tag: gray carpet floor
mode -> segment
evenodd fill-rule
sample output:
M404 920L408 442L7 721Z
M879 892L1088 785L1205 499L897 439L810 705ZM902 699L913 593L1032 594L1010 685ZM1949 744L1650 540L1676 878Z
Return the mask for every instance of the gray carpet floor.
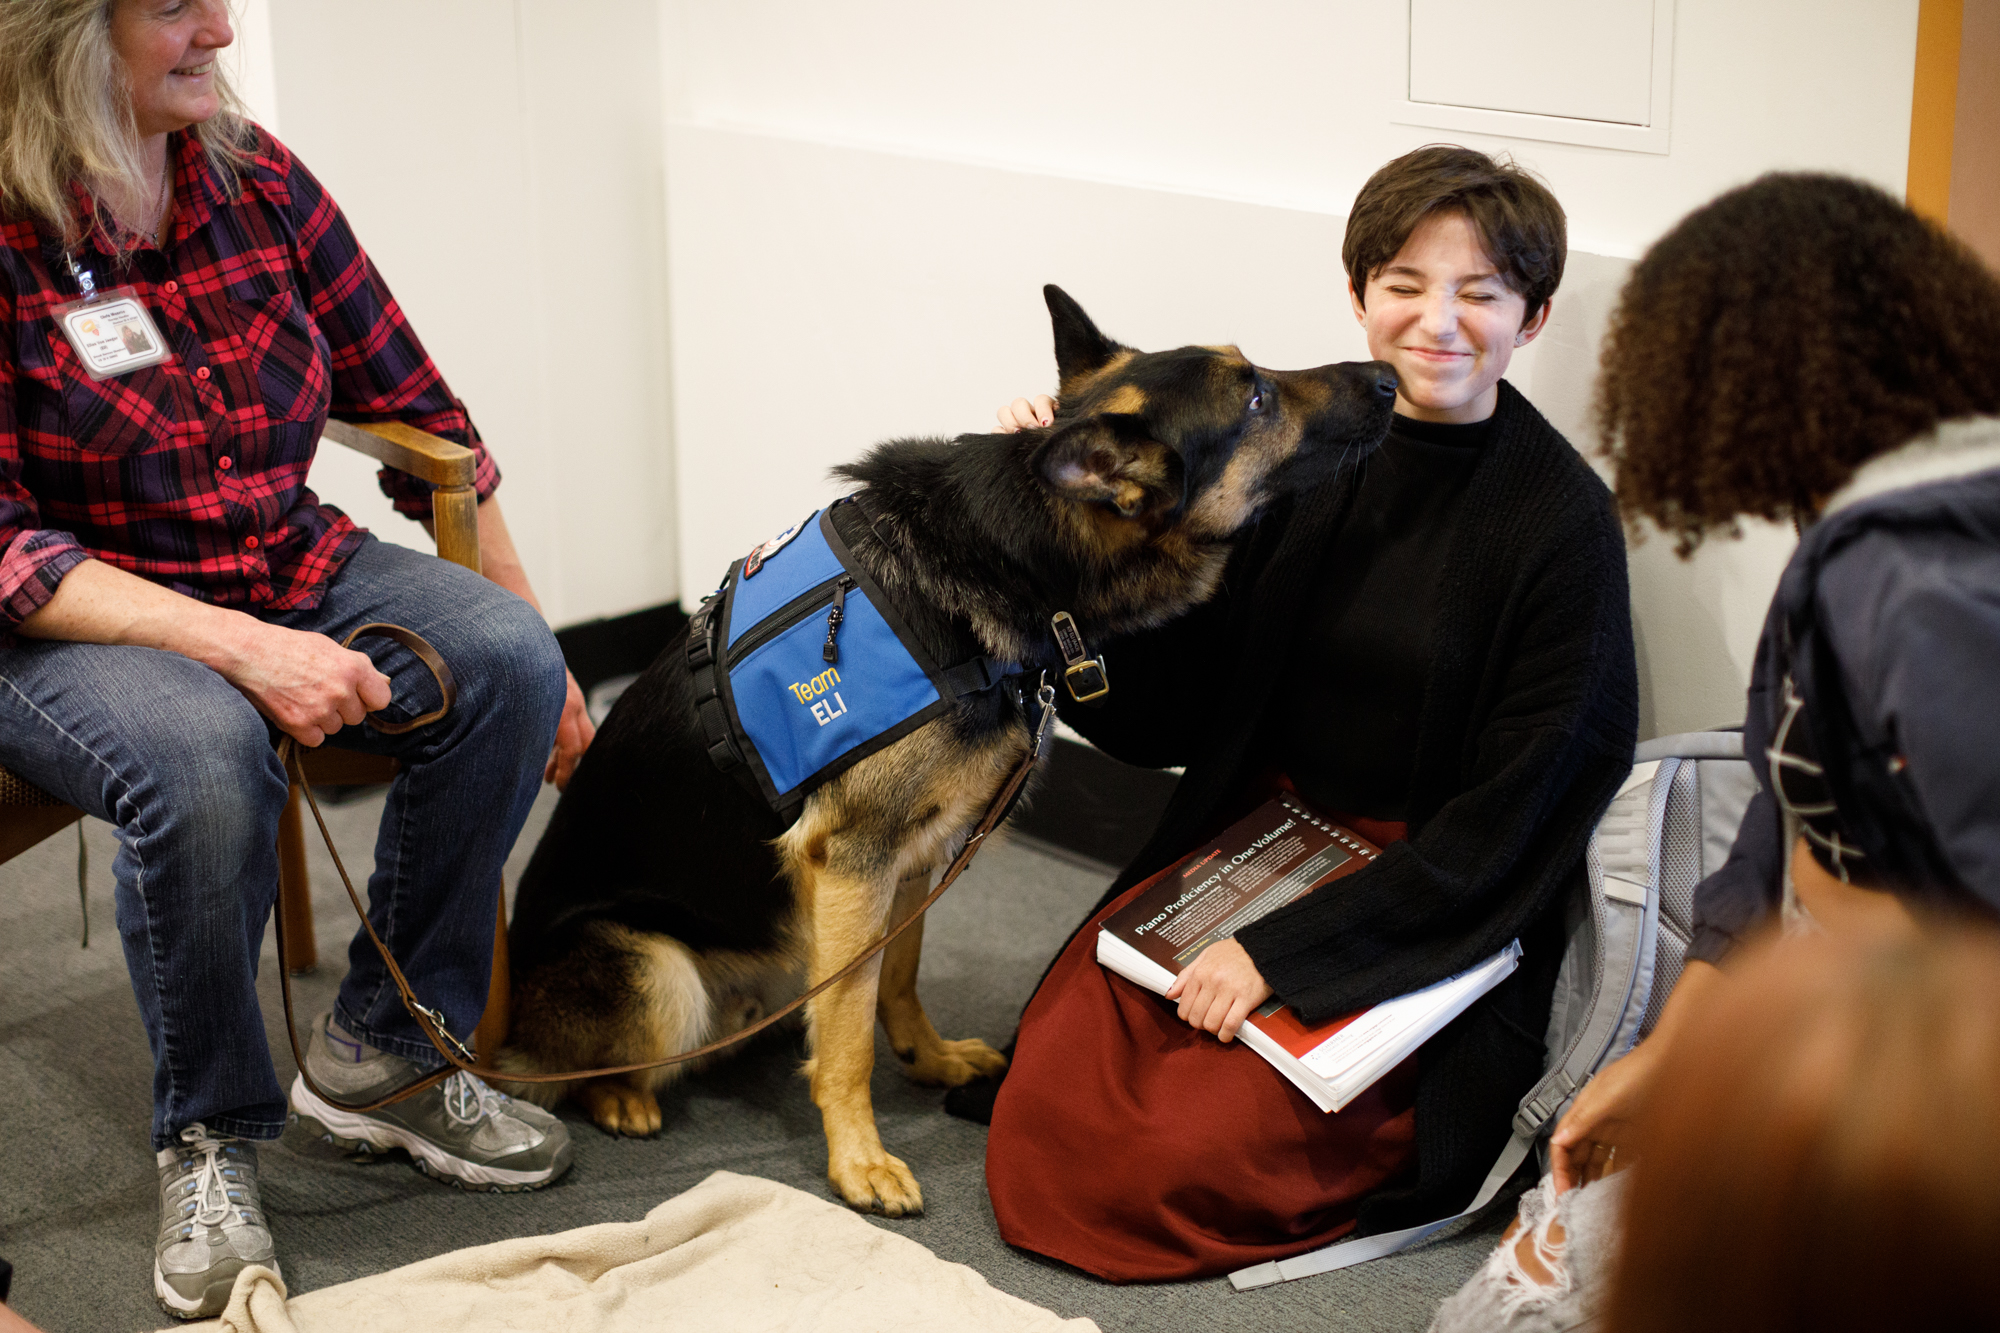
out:
M0 1253L15 1265L13 1308L47 1330L141 1330L163 1325L149 1288L156 1219L154 1164L147 1148L149 1057L112 922L109 826L85 821L92 866L89 886L90 948L80 949L75 833L67 831L0 868L0 1173ZM780 1030L754 1041L741 1055L680 1083L663 1098L666 1128L655 1140L614 1140L568 1111L577 1148L574 1168L557 1185L533 1195L466 1194L435 1184L398 1159L359 1165L292 1137L263 1151L262 1185L289 1285L302 1293L463 1247L601 1222L631 1220L721 1168L825 1194L823 1137L798 1068L799 1036ZM1069 1316L1086 1315L1106 1330L1211 1329L1418 1330L1482 1259L1511 1210L1505 1208L1427 1247L1352 1270L1239 1294L1223 1280L1119 1288L1007 1246L999 1237L982 1180L986 1130L943 1115L940 1092L908 1085L883 1045L872 1087L884 1141L918 1173L929 1211L920 1219L879 1223L983 1274L995 1287ZM1051 952L1107 882L1104 869L1020 841L991 848L936 908L928 925L921 983L927 1006L942 1033L1002 1041ZM352 929L351 912L322 848L312 858L322 968L298 986L301 1021L329 1007ZM328 810L344 857L357 871L368 864L379 794ZM273 943L267 936L262 988L272 1050L287 1085L293 1069L282 1026ZM546 792L520 845L531 848L554 802Z

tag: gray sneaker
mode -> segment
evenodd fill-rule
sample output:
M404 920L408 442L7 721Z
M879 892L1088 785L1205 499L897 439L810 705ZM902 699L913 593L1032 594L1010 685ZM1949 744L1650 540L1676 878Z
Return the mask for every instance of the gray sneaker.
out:
M154 1288L158 1304L171 1316L181 1319L210 1318L223 1312L239 1271L254 1264L278 1271L272 1239L259 1199L256 1147L251 1142L208 1132L199 1122L180 1131L180 1144L158 1152L161 1222L156 1245Z
M546 1110L500 1093L462 1070L412 1098L366 1113L343 1112L320 1098L296 1075L290 1091L291 1119L308 1132L346 1151L376 1153L404 1149L421 1172L463 1189L508 1192L538 1189L559 1177L571 1165L572 1149L566 1125ZM352 1103L370 1101L414 1080L421 1072L408 1060L374 1048L346 1034L324 1014L313 1027L305 1059L314 1079L333 1096Z

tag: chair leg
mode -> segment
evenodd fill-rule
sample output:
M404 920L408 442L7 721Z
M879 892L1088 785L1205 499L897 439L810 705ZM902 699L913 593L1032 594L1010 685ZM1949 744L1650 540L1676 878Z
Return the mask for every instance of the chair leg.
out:
M482 1062L489 1062L505 1042L511 1026L511 981L509 961L506 906L503 887L498 901L489 996L485 1011L475 1032L474 1049Z
M281 816L278 840L278 852L280 883L278 908L285 930L285 949L281 964L294 976L312 973L317 967L317 951L308 874L306 868L301 789L294 784L290 790L288 802Z

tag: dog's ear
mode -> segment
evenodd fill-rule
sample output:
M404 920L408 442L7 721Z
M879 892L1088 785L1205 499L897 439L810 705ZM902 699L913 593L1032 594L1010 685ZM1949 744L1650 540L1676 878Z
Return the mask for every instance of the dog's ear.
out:
M1055 351L1061 388L1065 394L1072 392L1075 382L1100 370L1122 349L1120 344L1102 334L1079 304L1058 286L1050 284L1044 286L1044 296L1052 319Z
M1045 441L1034 462L1041 477L1054 492L1073 501L1108 505L1123 517L1132 518L1178 508L1182 497L1182 465L1178 453L1148 436L1143 418L1130 414L1104 413L1075 420L1059 427Z

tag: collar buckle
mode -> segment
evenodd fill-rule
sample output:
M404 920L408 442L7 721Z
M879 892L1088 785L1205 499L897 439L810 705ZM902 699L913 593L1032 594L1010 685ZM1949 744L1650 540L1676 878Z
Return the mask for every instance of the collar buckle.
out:
M1051 625L1057 644L1067 663L1064 678L1065 687L1077 703L1092 703L1102 699L1110 692L1107 670L1101 655L1091 656L1072 617L1067 611L1058 611L1051 618Z

